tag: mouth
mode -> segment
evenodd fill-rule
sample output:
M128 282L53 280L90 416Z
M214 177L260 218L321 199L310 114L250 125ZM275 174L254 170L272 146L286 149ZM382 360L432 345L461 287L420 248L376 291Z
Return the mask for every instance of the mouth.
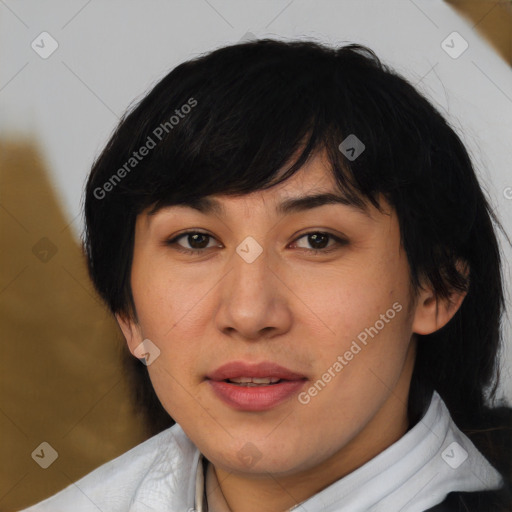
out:
M261 411L273 408L285 401L298 392L304 385L307 380L305 376L271 362L265 362L257 364L253 364L237 361L223 365L205 377L218 399L235 409L245 411Z
M237 384L250 383L258 385L263 385L274 384L281 380L293 381L305 379L305 376L270 361L262 362L257 364L240 361L234 361L223 365L207 375L206 378L213 381L229 381Z

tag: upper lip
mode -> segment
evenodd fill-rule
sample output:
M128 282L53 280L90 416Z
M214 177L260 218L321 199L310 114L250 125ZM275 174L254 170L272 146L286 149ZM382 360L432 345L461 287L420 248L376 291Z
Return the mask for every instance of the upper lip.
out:
M305 379L305 376L294 372L275 363L271 362L262 362L257 364L251 363L246 363L242 361L235 361L224 364L206 376L209 380L219 381L243 377L253 377L260 378L269 377L278 378L282 380L298 380Z

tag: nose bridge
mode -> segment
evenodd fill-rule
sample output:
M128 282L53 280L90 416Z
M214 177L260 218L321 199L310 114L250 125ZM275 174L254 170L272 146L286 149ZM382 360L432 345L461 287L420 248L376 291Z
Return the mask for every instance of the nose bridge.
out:
M278 281L274 275L275 270L270 270L271 251L265 250L255 238L248 236L237 246L231 261L231 270L222 281L221 299L217 316L218 328L224 330L235 330L244 337L255 339L261 336L262 331L271 328L281 330L286 328L290 318L284 297L280 297Z
M249 302L253 309L260 303L268 299L270 271L268 267L270 254L269 250L264 248L253 236L247 236L236 248L235 253L232 258L232 274L229 281L230 295L232 298L236 297L240 306L245 301Z

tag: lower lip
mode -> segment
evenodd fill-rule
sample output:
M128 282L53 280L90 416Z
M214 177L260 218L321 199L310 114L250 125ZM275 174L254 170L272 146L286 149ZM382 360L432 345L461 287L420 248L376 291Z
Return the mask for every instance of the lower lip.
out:
M290 381L282 381L276 384L263 386L240 386L228 382L208 380L216 395L227 404L238 410L251 411L261 411L270 409L285 401L291 396L297 393L304 385L306 381L305 379Z

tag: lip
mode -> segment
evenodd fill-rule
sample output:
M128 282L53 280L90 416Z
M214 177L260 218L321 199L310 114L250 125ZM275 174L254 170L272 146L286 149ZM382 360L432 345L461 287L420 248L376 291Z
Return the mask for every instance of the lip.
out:
M270 409L285 401L300 390L308 379L304 376L271 362L264 362L256 364L239 361L234 361L221 366L206 377L216 396L228 405L237 410L250 411L261 411ZM270 385L263 385L251 387L241 386L224 381L226 380L240 377L254 377L258 378L269 377L281 379L281 382Z
M213 381L222 381L228 379L243 377L254 377L258 378L269 377L277 378L290 381L295 381L307 378L304 375L298 374L273 362L262 362L257 364L251 363L246 363L242 361L233 361L221 366L206 376L209 379Z

